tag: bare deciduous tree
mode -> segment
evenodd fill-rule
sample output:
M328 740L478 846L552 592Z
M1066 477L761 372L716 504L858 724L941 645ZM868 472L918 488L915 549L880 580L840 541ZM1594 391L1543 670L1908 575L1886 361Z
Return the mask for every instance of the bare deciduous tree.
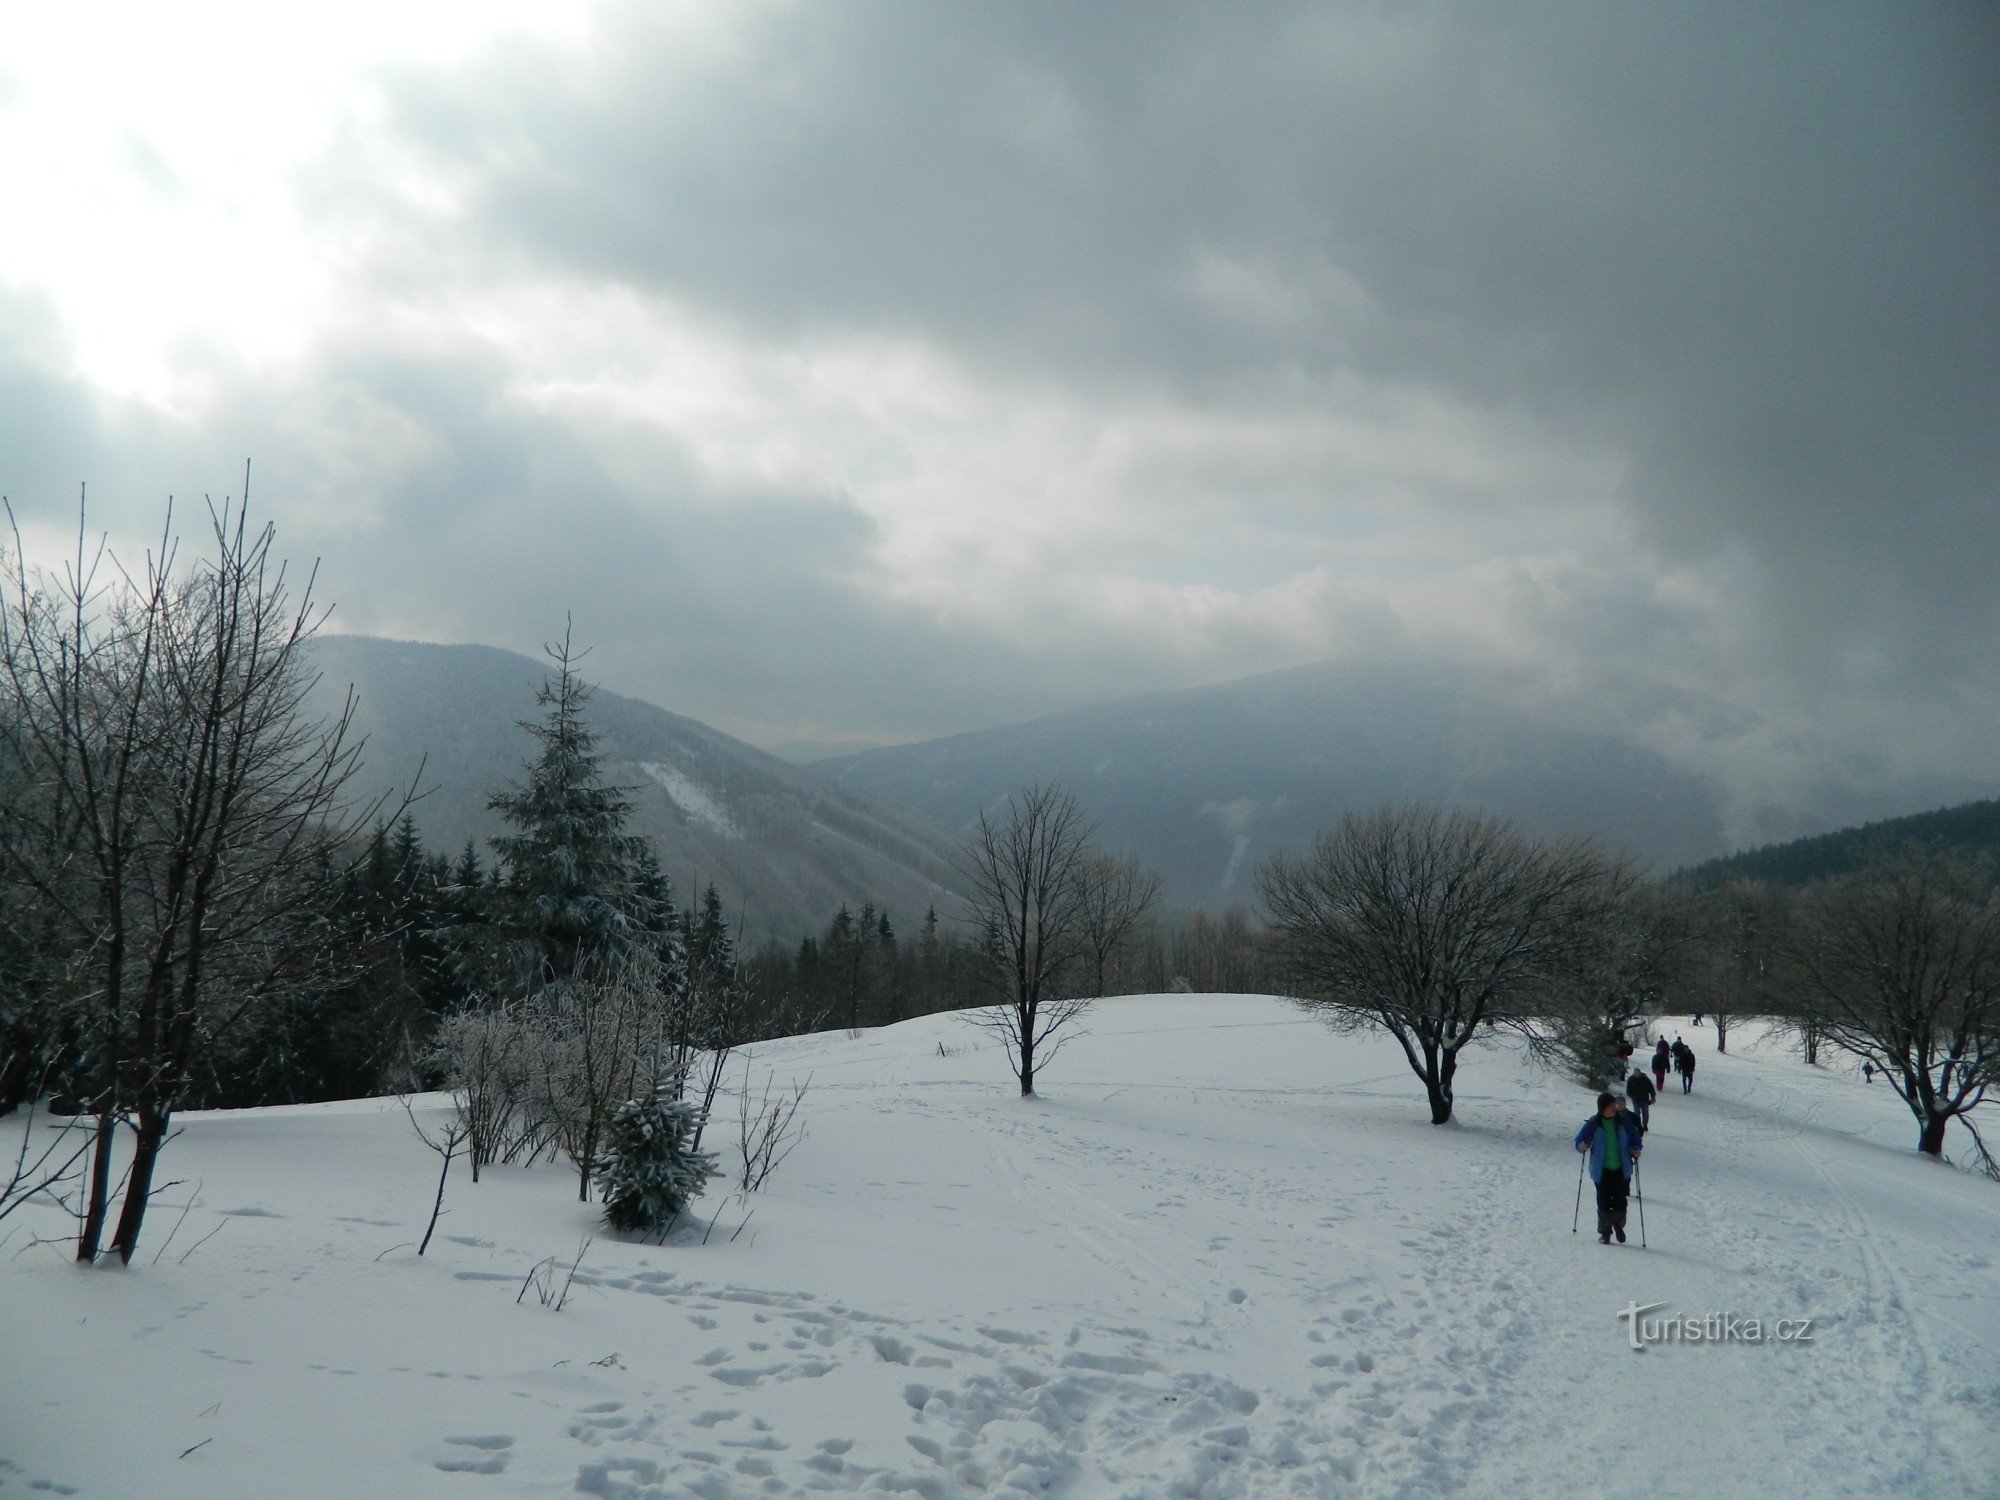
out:
M469 1149L470 1129L465 1115L458 1111L442 1122L428 1127L418 1120L413 1099L404 1095L401 1102L413 1131L421 1142L441 1158L440 1174L427 1227L417 1248L418 1257L425 1255L443 1211L444 1196L450 1164Z
M523 1100L521 1047L524 1039L515 1019L502 1008L471 1008L445 1018L438 1027L432 1055L452 1091L459 1120L464 1124L473 1181L478 1183L482 1168L506 1159L516 1137Z
M1089 1001L1074 994L1075 969L1083 954L1083 874L1092 832L1074 796L1057 785L1035 787L1009 798L1005 817L997 820L982 812L974 833L960 851L960 868L968 884L970 913L975 929L984 934L993 982L1003 995L1000 1003L976 1015L976 1022L1003 1039L1023 1096L1033 1095L1037 1069L1061 1047L1064 1032L1081 1014Z
M1763 1013L1773 1008L1779 903L1770 889L1756 881L1738 880L1698 897L1700 941L1692 949L1685 979L1688 998L1697 1015L1706 1015L1714 1026L1718 1052L1726 1053L1728 1032L1733 1021L1742 1015Z
M25 1204L43 1196L62 1206L91 1146L87 1129L68 1119L38 1140L36 1136L38 1098L30 1098L13 1162L0 1177L0 1221Z
M1260 892L1278 938L1280 959L1301 1003L1343 1029L1379 1027L1394 1037L1428 1093L1433 1124L1450 1120L1458 1056L1483 1023L1529 1024L1578 970L1607 908L1607 860L1592 843L1533 840L1502 820L1414 805L1349 816L1308 854L1280 853L1260 871Z
M1661 1008L1670 987L1684 971L1692 938L1694 908L1686 894L1642 880L1630 864L1606 860L1595 902L1598 916L1576 933L1575 965L1554 987L1546 1013L1523 1025L1535 1054L1591 1089L1622 1091L1631 1066L1622 1050L1645 1017Z
M746 1056L743 1086L738 1095L738 1155L740 1162L738 1185L745 1193L759 1191L767 1179L805 1137L805 1128L794 1121L810 1086L810 1079L794 1080L789 1093L774 1094L774 1075L768 1072L761 1094L753 1097L749 1060Z
M1939 1157L1950 1120L1971 1114L2000 1076L2000 899L1969 873L1935 856L1912 856L1889 866L1818 883L1801 894L1784 948L1784 966L1801 1006L1811 1011L1825 1040L1884 1072L1919 1124L1919 1152Z
M197 1054L268 998L325 966L323 914L343 863L329 851L356 848L388 798L357 808L346 794L361 748L350 732L352 700L330 721L306 709L314 679L303 649L324 618L308 580L294 596L268 526L252 531L243 505L210 507L210 552L189 568L180 567L170 516L160 549L135 573L80 535L74 559L55 573L31 572L18 551L0 589L0 681L7 760L26 769L36 786L0 807L0 864L60 925L73 966L79 1090L95 1123L77 1257L98 1257L109 1212L115 1132L129 1124L134 1145L112 1247L129 1263L140 1233L158 1158Z
M588 1201L590 1186L598 1171L604 1135L614 1111L624 1102L652 1094L660 1075L666 1010L661 992L635 964L614 959L564 984L551 986L523 1007L533 1018L538 1039L535 1109L552 1126L554 1140L578 1171L579 1201Z
M1082 956L1090 974L1089 993L1094 996L1106 995L1112 962L1134 937L1143 919L1157 901L1161 887L1160 877L1133 858L1091 855L1080 864L1078 902Z

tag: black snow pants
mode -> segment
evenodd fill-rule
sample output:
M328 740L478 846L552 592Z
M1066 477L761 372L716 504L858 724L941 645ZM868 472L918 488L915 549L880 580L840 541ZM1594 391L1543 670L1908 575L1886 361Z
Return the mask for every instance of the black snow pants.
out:
M1597 1221L1598 1233L1602 1236L1625 1228L1628 1202L1629 1182L1625 1172L1603 1170L1596 1185Z

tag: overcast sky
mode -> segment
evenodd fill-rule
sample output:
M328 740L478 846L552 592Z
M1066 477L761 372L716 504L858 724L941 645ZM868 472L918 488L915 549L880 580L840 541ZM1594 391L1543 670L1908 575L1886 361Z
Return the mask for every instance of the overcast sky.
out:
M355 0L313 8L189 0L179 5L46 5L0 22L0 481L36 544L70 526L83 480L97 521L130 538L153 526L164 498L252 492L293 556L318 555L340 629L533 650L572 614L603 680L757 741L926 738L1131 692L1346 656L1453 657L1604 707L1608 722L1780 784L1798 755L1840 758L1867 776L2000 776L2000 8L1980 3L1622 4L617 4ZM1758 712L1762 728L1719 749L1644 685L1656 681Z

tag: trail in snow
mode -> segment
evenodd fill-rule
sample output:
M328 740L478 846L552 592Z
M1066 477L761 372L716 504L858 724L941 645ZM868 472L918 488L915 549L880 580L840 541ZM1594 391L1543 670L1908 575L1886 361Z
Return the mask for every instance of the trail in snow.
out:
M0 1317L10 1337L0 1425L0 1496L53 1485L87 1496L741 1496L822 1493L1103 1496L1977 1494L1991 1491L2000 1421L2000 1188L1915 1159L1895 1100L1772 1051L1704 1056L1695 1095L1659 1104L1642 1174L1650 1249L1606 1247L1569 1228L1576 1178L1569 1140L1590 1098L1493 1047L1461 1072L1460 1125L1436 1129L1392 1045L1334 1036L1280 1002L1242 997L1153 997L1102 1003L1032 1102L1011 1098L1003 1061L953 1018L758 1046L752 1068L813 1077L807 1143L751 1203L714 1197L709 1244L696 1224L664 1247L595 1240L561 1314L516 1297L527 1270L595 1230L564 1170L500 1171L478 1186L454 1179L431 1255L412 1256L436 1169L393 1106L371 1103L187 1117L172 1174L201 1188L171 1255L126 1271L79 1271L26 1237L60 1227L41 1209L0 1250ZM1816 1318L1811 1345L1629 1347L1617 1311L1632 1301L1680 1312Z

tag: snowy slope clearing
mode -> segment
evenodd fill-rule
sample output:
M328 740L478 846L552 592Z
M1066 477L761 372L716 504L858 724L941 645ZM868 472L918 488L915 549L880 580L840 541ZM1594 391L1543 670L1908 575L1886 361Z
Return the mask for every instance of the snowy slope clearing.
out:
M476 1187L454 1174L437 1242L415 1257L437 1170L393 1101L189 1116L165 1160L173 1178L134 1268L81 1270L28 1236L64 1228L52 1209L17 1212L0 1255L6 1376L0 1403L0 1495L263 1497L753 1496L859 1492L949 1496L1631 1495L1996 1495L2000 1481L2000 1186L1914 1157L1911 1121L1881 1085L1806 1067L1774 1046L1717 1057L1711 1033L1675 1025L1702 1049L1695 1095L1669 1079L1643 1168L1649 1249L1604 1247L1570 1227L1578 1164L1569 1143L1590 1098L1498 1046L1467 1059L1455 1127L1428 1126L1420 1088L1391 1043L1337 1037L1278 1000L1223 996L1107 1000L1043 1078L1049 1097L1023 1102L982 1036L951 1017L759 1045L755 1066L811 1076L808 1140L749 1206L712 1189L710 1243L695 1224L664 1247L595 1239L562 1312L516 1296L530 1267L598 1231L564 1169L500 1170ZM1665 1314L1814 1319L1810 1343L1662 1344L1634 1353L1618 1311L1636 1302ZM166 1253L154 1260L191 1192L194 1205Z

